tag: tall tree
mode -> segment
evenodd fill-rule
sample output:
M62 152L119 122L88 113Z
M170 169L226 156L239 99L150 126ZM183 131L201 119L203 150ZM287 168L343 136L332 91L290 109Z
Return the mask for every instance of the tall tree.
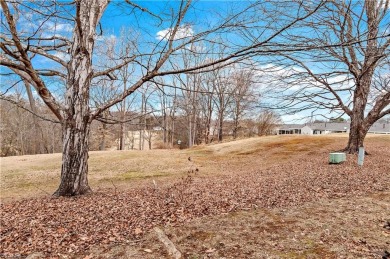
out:
M147 38L148 31L144 34L145 41L136 46L128 56L118 57L119 62L114 66L101 70L94 66L94 51L100 37L105 36L100 25L110 0L97 0L64 2L54 0L25 2L1 0L2 14L0 47L2 51L0 57L0 64L27 81L35 90L39 96L56 117L62 127L62 158L61 181L55 195L64 196L80 195L91 191L88 181L88 156L90 128L93 120L103 120L103 112L125 99L145 83L156 77L187 72L195 72L213 66L245 57L261 50L265 53L278 51L277 47L273 48L269 43L275 40L288 29L312 15L322 3L310 9L300 8L303 3L291 2L297 7L294 16L288 15L277 23L270 20L266 22L256 20L256 10L266 11L270 4L261 2L241 4L221 15L221 21L213 20L207 28L200 26L196 34L191 26L193 16L186 16L192 5L192 1L165 2L166 9L157 14L130 1L117 3L113 2L112 8L123 8L124 12L130 11L132 26L141 25L135 20L145 14L156 24L169 27L157 33L157 37ZM102 77L114 78L113 73L130 63L138 66L131 84L118 95L96 108L90 108L90 92L92 82ZM194 42L203 41L207 42L214 41L216 35L227 35L222 43L229 50L220 58L206 60L201 64L190 67L185 67L175 59L179 52ZM241 39L234 37L239 29L254 25L260 33L248 43ZM61 80L51 85L50 76ZM63 89L62 98L54 89ZM62 35L59 30L69 29Z
M303 48L307 47L308 51L287 54L275 61L275 67L269 67L273 74L280 76L279 85L285 85L280 92L285 101L280 102L280 107L292 107L296 112L304 109L327 110L333 112L328 116L333 116L337 113L341 116L345 113L350 119L350 126L349 139L345 151L349 153L356 153L364 144L365 137L372 124L390 113L390 93L388 84L384 78L389 76L390 37L389 30L390 19L389 0L364 0L358 1L348 0L346 1L329 1L322 10L313 15L305 24L301 31L310 31L310 33L303 33L298 37L286 37L293 44L300 43Z
M228 114L229 109L231 104L233 100L234 86L229 77L231 76L232 70L235 68L227 67L226 68L216 69L211 73L211 83L213 88L214 96L213 101L215 105L217 111L218 131L218 140L220 143L223 139L223 130L224 122Z
M242 69L235 71L230 77L231 82L232 80L233 87L231 108L231 112L233 120L233 139L236 139L240 128L240 122L247 112L249 112L253 107L255 103L258 103L260 95L254 91L254 74L252 70L246 69Z
M204 143L208 144L211 141L210 136L213 133L211 132L212 120L215 106L213 101L214 97L214 94L212 85L210 79L212 78L206 76L203 82L202 87L202 91L203 91L200 97L199 103L200 105L200 112L202 127L201 125L203 140L204 138Z

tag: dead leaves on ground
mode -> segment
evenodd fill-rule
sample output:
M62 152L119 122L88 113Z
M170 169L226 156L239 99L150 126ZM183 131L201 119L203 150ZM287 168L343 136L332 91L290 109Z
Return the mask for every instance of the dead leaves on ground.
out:
M289 163L275 165L266 170L257 172L241 172L210 179L188 177L169 186L157 188L152 184L146 188L133 189L126 192L115 192L111 190L100 191L87 196L68 198L51 198L27 199L1 205L0 254L8 256L18 254L24 255L34 252L41 252L51 257L61 254L82 253L94 245L124 244L141 236L155 226L167 224L180 224L193 218L261 207L287 207L321 199L360 195L375 191L389 190L388 177L390 165L386 159L390 154L390 147L380 146L380 152L367 157L363 169L356 166L355 156L349 156L348 161L341 165L327 165L327 153L302 158Z

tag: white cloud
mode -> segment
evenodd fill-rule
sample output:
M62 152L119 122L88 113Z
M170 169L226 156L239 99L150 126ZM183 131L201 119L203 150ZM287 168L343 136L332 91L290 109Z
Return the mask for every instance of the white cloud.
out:
M194 35L194 31L190 25L184 25L180 27L179 27L174 37L174 40L177 40L186 38L191 37ZM156 39L161 40L168 40L171 36L171 34L173 30L173 28L167 28L169 29L162 30L156 33Z
M42 34L42 36L46 37L50 37L56 35L58 35L64 37L68 35L73 32L73 27L71 24L61 23L56 23L49 21L44 22L40 21L34 21L33 17L29 19L29 14L26 14L26 17L24 17L18 22L20 25L23 31L31 33L34 32L39 29Z
M58 24L55 26L56 30L60 31L69 32L73 31L73 26L69 24Z
M48 21L44 24L46 25L46 29L60 33L67 32L72 32L73 30L73 26L70 24L60 23L56 23L49 21Z

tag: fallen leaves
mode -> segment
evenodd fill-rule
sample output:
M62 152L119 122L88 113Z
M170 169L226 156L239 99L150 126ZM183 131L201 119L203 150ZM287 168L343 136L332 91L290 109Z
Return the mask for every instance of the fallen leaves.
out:
M136 228L134 231L134 232L135 235L139 235L143 233L143 232L140 228Z
M390 154L390 147L382 146L378 147L381 152L367 157L363 169L356 166L355 156L349 156L348 161L341 165L327 165L327 152L300 158L292 163L279 163L263 171L241 172L210 178L195 178L189 176L168 186L135 188L126 192L115 192L109 189L81 197L63 198L52 198L52 197L28 199L0 205L0 253L6 256L11 256L17 254L26 255L36 252L42 253L49 257L58 254L86 252L92 245L104 245L124 243L131 239L136 239L155 226L180 224L193 218L261 207L287 207L321 199L361 195L367 193L389 189L388 176L390 165L386 159Z

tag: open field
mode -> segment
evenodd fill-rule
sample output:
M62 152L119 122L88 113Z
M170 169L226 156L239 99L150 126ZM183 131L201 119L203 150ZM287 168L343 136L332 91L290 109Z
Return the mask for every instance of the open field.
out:
M133 151L90 151L89 168L89 180L91 187L95 190L115 186L122 189L137 187L145 183L150 184L153 179L157 181L167 178L176 178L184 176L188 171L197 167L199 171L198 177L208 177L240 171L250 171L263 169L275 163L283 163L294 157L304 156L323 151L327 152L332 149L331 144L335 144L342 140L342 144L333 149L341 148L346 140L347 134L338 134L331 137L325 136L308 137L304 136L274 136L258 138L253 138L213 145L196 147L189 150L169 150ZM14 199L43 196L54 193L59 184L61 165L61 153L52 154L5 157L0 158L1 168L1 197L3 202ZM390 137L386 136L370 135L368 139L368 151L371 143L387 142ZM188 162L188 157L192 157L192 162Z
M329 144L337 142L340 136L334 139L319 137L312 138L306 137L277 136L246 139L240 141L197 147L190 150L173 150L129 151L90 151L89 168L89 181L92 188L96 190L101 188L114 187L113 182L117 188L131 188L141 185L146 181L139 181L145 179L149 182L163 178L176 178L185 174L194 167L198 167L200 176L212 176L245 170L257 170L268 166L276 162L283 162L294 156L300 156L309 153L312 148L320 150ZM53 193L59 184L61 165L61 154L55 154L18 156L1 158L1 196L3 201L14 199L41 196L45 196L49 193ZM193 162L187 161L190 156Z
M41 252L45 255L62 257L66 254L96 257L113 257L154 258L168 255L150 230L155 226L161 226L186 258L263 258L380 258L382 253L390 250L390 229L385 227L390 218L390 185L388 181L390 169L390 136L371 135L366 138L366 149L370 153L361 169L356 164L356 156L348 154L348 161L340 165L328 165L327 160L329 151L339 150L346 144L347 136L342 134L327 136L277 136L247 139L233 142L198 147L188 150L171 150L90 152L90 183L95 192L87 196L75 198L51 198L48 194L54 192L58 183L61 159L60 154L1 158L1 253L11 255Z

